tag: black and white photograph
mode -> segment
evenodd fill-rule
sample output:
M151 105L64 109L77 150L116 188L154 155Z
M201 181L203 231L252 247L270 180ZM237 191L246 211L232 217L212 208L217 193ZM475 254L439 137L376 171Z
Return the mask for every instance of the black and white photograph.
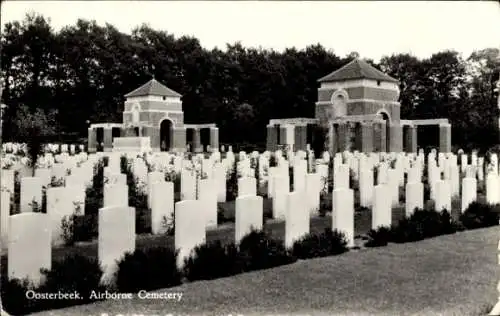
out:
M0 1L0 163L0 315L163 316L500 316L500 1L21 1Z

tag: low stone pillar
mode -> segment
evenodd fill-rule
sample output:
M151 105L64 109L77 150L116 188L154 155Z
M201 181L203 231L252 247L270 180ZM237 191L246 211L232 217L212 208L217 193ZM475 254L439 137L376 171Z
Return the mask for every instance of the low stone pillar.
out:
M337 124L337 144L337 152L342 152L348 149L348 128L349 128L347 123L342 122Z
M192 147L194 152L197 153L203 152L203 148L201 144L200 131L200 129L198 128L194 128L193 131L193 145Z
M306 150L307 136L307 126L308 125L305 124L301 125L296 125L294 129L295 130L294 134L295 142L294 151L298 151L300 150L304 151Z
M373 124L369 123L362 123L360 133L361 131L361 151L366 153L373 152L374 148L373 147L373 142L374 138L373 131Z
M281 125L280 128L280 139L279 141L280 145L286 145L287 148L292 149L295 143L294 127L295 126L286 124L287 125Z
M277 127L273 125L267 125L267 136L266 149L269 151L273 152L277 150L277 146L279 142L277 133Z
M87 151L90 152L96 152L97 150L97 134L95 129L93 128L88 128L88 147Z
M110 127L105 127L103 130L103 150L104 152L108 152L112 151L113 146L112 141L112 128Z
M172 128L173 138L171 146L172 151L177 152L185 152L186 150L186 128L182 127L182 128Z
M390 149L389 147L390 152L394 152L399 153L403 151L402 144L403 133L402 126L396 123L397 124L391 124L390 127Z
M440 152L446 153L450 153L451 151L451 124L441 124L439 125L440 139Z
M219 150L219 129L216 127L211 127L210 130L210 151L213 152L218 152Z
M410 125L404 127L404 151L410 153L417 153L418 147L417 135L418 135L417 131L417 126Z

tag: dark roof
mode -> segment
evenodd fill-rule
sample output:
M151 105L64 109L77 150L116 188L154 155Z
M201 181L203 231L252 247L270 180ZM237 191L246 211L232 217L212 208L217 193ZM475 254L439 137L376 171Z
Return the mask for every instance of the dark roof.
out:
M375 68L366 62L360 59L355 59L337 70L319 79L318 82L330 82L350 80L357 79L369 79L381 81L392 82L396 83L400 82L397 79L393 78L379 70Z
M181 97L181 95L165 86L153 78L151 80L140 87L125 95L125 97L131 97L146 96L153 95L157 96L176 97Z

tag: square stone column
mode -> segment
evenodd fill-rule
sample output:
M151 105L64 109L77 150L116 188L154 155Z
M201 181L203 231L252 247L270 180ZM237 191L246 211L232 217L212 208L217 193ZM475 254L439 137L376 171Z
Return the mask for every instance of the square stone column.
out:
M277 150L277 146L279 142L277 132L277 127L273 125L267 125L267 130L266 145L266 149L269 151L275 151Z
M378 152L385 152L387 151L386 144L387 146L386 133L386 124L384 123L374 123L374 150Z
M441 124L439 125L440 137L440 152L445 153L450 153L451 151L451 124Z
M307 136L307 127L304 123L304 125L296 125L294 129L295 130L294 134L295 142L294 151L298 151L300 150L304 151L306 150Z
M418 135L417 131L417 126L410 125L408 126L404 126L404 151L410 153L417 153L418 148L417 135Z
M201 144L200 131L200 129L198 128L194 128L193 131L193 150L196 154L197 153L203 152L203 148Z
M279 141L280 145L286 145L288 149L289 148L293 149L294 144L295 142L294 127L295 126L291 125L286 124L288 125L281 125L280 128L280 139Z
M174 152L185 152L186 150L186 128L182 127L183 128L173 128L172 131L173 137L171 145L171 150Z
M213 152L218 152L219 150L219 129L216 127L211 127L210 130L210 151Z
M104 152L108 152L112 151L113 146L112 141L112 128L106 128L106 126L103 130L103 150Z
M97 134L95 129L93 128L88 128L88 152L96 152L97 150Z
M336 124L337 125L336 130L336 136L337 136L335 140L337 144L337 151L335 152L342 152L348 149L349 139L349 128L348 124L344 122L341 122Z
M373 152L374 151L373 146L374 135L373 134L373 124L371 123L366 122L361 124L361 151L365 153Z
M338 144L337 137L337 124L329 124L329 127L327 137L327 146L326 150L331 154L329 155L334 155L337 151L337 142Z
M402 126L399 124L391 124L390 127L390 152L394 152L399 153L403 151L403 145L402 147L403 141L403 133Z

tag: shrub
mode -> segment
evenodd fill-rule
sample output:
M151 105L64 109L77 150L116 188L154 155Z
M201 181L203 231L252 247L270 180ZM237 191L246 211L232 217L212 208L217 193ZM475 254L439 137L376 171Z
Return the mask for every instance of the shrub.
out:
M390 227L387 227L383 226L376 229L371 229L368 233L368 240L365 244L366 247L377 247L386 246L389 242L391 239L391 231Z
M291 255L286 249L282 241L276 240L268 236L265 232L253 230L240 241L239 248L239 256L243 266L243 271L251 271L265 269L283 265L290 264L296 261L296 258Z
M74 244L75 242L74 225L74 221L75 215L70 215L72 216L64 216L61 221L62 235L63 240L65 246L70 246Z
M200 280L207 280L230 276L239 273L243 272L243 270L238 257L238 251L235 245L231 244L224 246L218 240L211 243L201 245L195 248L192 255L184 260L184 275L189 281Z
M175 211L174 213L174 217L170 220L166 217L168 216L162 216L162 219L161 224L164 231L164 234L170 236L174 236L175 232Z
M400 220L399 223L391 228L393 241L398 243L411 242L446 234L450 234L456 232L457 228L457 224L453 221L452 221L450 213L446 210L439 212L432 210L417 210L408 218Z
M43 292L56 293L59 291L63 293L69 293L78 292L82 299L68 300L55 300L55 302L60 302L66 306L89 302L92 301L90 294L93 290L97 292L105 289L100 285L100 281L103 274L97 259L90 258L78 254L65 257L65 260L53 264L50 271L43 271L46 277L46 282L41 287Z
M40 310L40 301L32 299L28 299L26 296L26 292L30 289L34 289L34 288L27 279L22 280L16 279L8 280L7 276L2 277L1 295L2 297L3 309L11 315L24 315Z
M300 259L304 259L337 255L348 251L346 238L343 234L337 231L333 231L326 227L323 233L310 233L294 243L292 250L292 255Z
M469 206L465 211L460 217L460 221L466 229L474 229L486 227L494 226L499 224L500 216L500 205L490 205L485 203L473 202Z
M76 243L76 241L89 241L98 235L98 214L87 214L80 216L73 216L73 239Z
M158 247L145 250L137 250L133 253L127 253L118 264L118 270L116 274L116 285L119 292L136 292L139 290L150 290L175 286L181 284L181 274L177 267L177 253L168 248L163 248Z

